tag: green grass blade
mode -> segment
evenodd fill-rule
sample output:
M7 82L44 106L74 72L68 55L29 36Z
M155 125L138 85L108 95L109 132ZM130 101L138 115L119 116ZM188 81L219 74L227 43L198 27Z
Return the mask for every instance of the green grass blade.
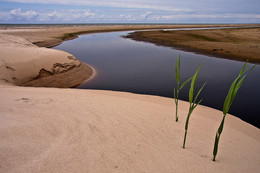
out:
M191 80L191 84L189 92L189 101L190 103L189 112L186 119L185 130L184 140L183 144L183 148L185 148L186 137L187 135L189 121L191 114L196 107L198 105L202 102L202 98L197 104L194 104L198 96L202 90L206 83L206 81L200 89L196 96L194 101L193 102L193 97L196 84L199 71L201 67L201 65L200 65L197 70L196 72L192 78L187 80L186 82L185 80L185 84L190 80ZM183 84L182 88L184 86Z
M213 154L213 160L214 162L218 151L219 137L220 137L218 133L216 133L214 145Z
M253 66L252 66L250 70L249 71L249 72L255 68L257 66L255 65Z
M249 66L246 70L244 70L246 63L245 63L241 71L240 72L238 77L240 77L245 74L249 72L255 68L253 67L257 66L255 65L250 68Z
M192 78L191 85L189 92L189 102L192 103L193 101L193 97L196 83L197 79L198 73L201 67L201 64Z
M246 75L246 72L250 72L256 65L255 65L250 68L246 68L248 69L244 70L245 68L245 66L247 62L246 62L243 67L238 76L231 85L227 96L226 97L223 108L223 113L226 114L228 112L231 105L237 93L237 92L241 85ZM241 79L241 77L243 74L244 76ZM239 85L237 84L240 83Z
M223 118L216 134L214 145L213 154L213 160L214 162L218 151L218 147L220 136L223 130L224 125L225 117L226 114L224 114Z
M233 82L230 87L223 106L223 118L221 123L216 134L214 146L213 153L213 161L215 161L218 150L218 148L220 136L223 130L225 117L228 112L231 105L234 100L235 97L245 78L248 72L249 72L257 65L255 65L250 68L247 68L245 71L246 64L247 66L247 61L246 61L241 70L238 76Z
M232 104L235 97L242 83L246 76L245 74L241 79L240 78L236 85L232 94L231 98L230 107L231 105Z
M223 107L223 112L225 115L228 111L230 107L231 103L231 98L233 94L234 90L235 87L239 78L237 77L233 82L230 87L229 91L225 99L225 101Z
M239 74L239 76L242 76L243 73L248 61L248 59L247 59L241 70Z
M193 111L189 110L186 120L185 127L185 132L183 144L183 149L185 149L186 140L188 129L189 120L192 112Z
M175 89L174 87L174 94L175 104L177 104L177 99L179 98L176 98Z
M194 105L193 104L192 111L201 103L203 99L202 98L199 102Z
M196 102L197 98L204 87L207 82L205 82L198 92L193 102L194 104Z
M253 71L253 69L256 65L252 66L251 68L247 68L245 71L245 72L243 73L241 73L245 75L237 81L239 82L237 82L233 92L232 95L230 105L231 105L240 87L247 74L248 73L244 73L246 72L250 72L252 69Z
M188 79L181 85L181 86L179 90L181 90L192 78L192 77Z

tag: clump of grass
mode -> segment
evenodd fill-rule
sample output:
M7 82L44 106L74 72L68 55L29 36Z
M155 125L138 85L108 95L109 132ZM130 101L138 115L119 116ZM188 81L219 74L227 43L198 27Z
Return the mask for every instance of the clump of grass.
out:
M198 39L202 40L215 42L219 40L203 35L195 34L189 33L191 34L187 34L187 35L192 37Z
M64 35L60 37L60 39L64 40L68 40L67 39L76 37L78 35L75 33L68 33L64 34Z
M233 82L230 87L229 91L225 99L225 101L223 107L223 118L217 132L216 133L214 146L213 153L213 161L215 161L218 150L218 147L220 136L223 130L225 118L236 95L240 87L248 72L250 72L256 65L249 67L245 70L245 69L247 62L248 61L246 61L240 72L238 76Z
M185 133L184 137L183 148L185 148L186 139L188 128L189 121L191 114L196 107L202 102L202 99L196 103L196 101L199 95L206 83L206 81L203 85L198 92L194 99L193 100L194 92L197 80L199 69L200 71L201 66L200 65L196 72L192 78L191 84L189 92L189 104L190 102L189 110L186 120L185 129Z
M175 68L175 75L177 83L177 88L175 93L175 87L174 90L174 96L176 107L176 122L178 122L178 108L179 94L180 90L185 86L185 84L191 80L191 78L186 80L181 86L180 88L180 54L179 57L176 61Z

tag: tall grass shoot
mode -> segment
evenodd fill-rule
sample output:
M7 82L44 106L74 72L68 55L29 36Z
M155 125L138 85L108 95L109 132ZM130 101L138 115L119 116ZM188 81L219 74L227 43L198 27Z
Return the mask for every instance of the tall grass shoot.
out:
M206 83L206 81L200 89L194 99L193 95L194 97L194 92L197 80L199 69L200 71L201 66L200 65L196 72L192 78L191 84L189 92L189 104L190 102L189 110L186 120L185 128L185 132L183 144L183 148L185 148L186 139L188 128L189 121L191 114L196 107L202 102L202 99L196 103L196 101L199 95Z
M174 90L174 96L176 107L176 121L177 123L179 118L178 115L178 108L179 94L180 90L185 86L185 84L191 80L191 78L186 80L181 86L180 88L180 54L179 57L176 61L175 68L175 75L177 83L177 88L175 93L175 87Z
M215 161L217 155L218 149L218 147L220 136L223 130L225 118L236 95L240 87L248 72L250 72L256 65L249 67L245 70L246 64L247 66L247 61L246 61L239 74L237 78L235 79L231 85L227 95L225 99L225 101L223 107L223 117L220 125L216 133L214 145L213 154L213 161Z

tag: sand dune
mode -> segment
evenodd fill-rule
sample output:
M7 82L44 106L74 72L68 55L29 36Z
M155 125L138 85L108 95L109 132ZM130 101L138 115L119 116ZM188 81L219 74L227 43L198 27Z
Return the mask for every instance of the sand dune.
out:
M18 85L33 86L65 87L71 87L77 85L81 83L87 79L92 75L93 71L89 66L83 64L72 55L66 52L58 50L44 48L40 48L28 41L23 38L17 36L13 36L0 34L0 85L6 83ZM62 73L68 72L67 76L71 76L70 78L62 83L62 82L57 81ZM49 75L48 83L49 85L44 85L43 79L41 77L45 77ZM79 70L78 74L74 73ZM73 68L74 72L70 72ZM49 81L53 81L51 85ZM39 79L36 82L35 79ZM38 83L40 77L41 79ZM66 82L66 85L63 83Z
M29 88L17 87L2 87L0 94L1 101L0 110L0 119L1 123L0 130L1 141L0 146L0 172L107 172L239 172L258 172L260 167L260 138L258 129L232 116L228 116L220 143L219 154L216 162L212 162L212 152L215 132L221 120L222 112L203 106L199 106L191 118L187 141L187 149L182 149L185 119L187 112L188 103L180 102L180 122L176 123L174 119L174 103L172 99L160 97L116 92L88 90L66 89Z

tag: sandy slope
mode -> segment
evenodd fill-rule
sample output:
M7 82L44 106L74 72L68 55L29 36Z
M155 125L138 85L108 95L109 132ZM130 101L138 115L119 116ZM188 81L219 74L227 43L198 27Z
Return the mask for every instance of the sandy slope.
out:
M260 168L260 134L258 129L232 116L228 116L221 140L217 162L212 161L212 151L215 133L221 119L222 112L207 107L199 106L191 117L186 149L182 149L184 130L184 124L188 105L185 101L180 103L180 122L176 123L174 119L174 104L172 99L160 97L105 91L66 89L29 88L17 87L9 87L3 86L0 93L1 102L0 107L0 139L0 172L76 172L183 172L244 172L257 173Z
M54 82L48 86L59 87L69 87L77 85L81 83L87 79L92 75L93 71L89 66L83 65L81 67L81 62L72 55L66 52L61 51L52 49L43 48L39 48L23 38L17 36L13 36L0 34L0 85L6 83L18 85L22 85L26 83L26 86L32 86L28 82L34 79L38 79L45 76L50 76ZM72 69L76 70L80 69L81 75L75 75L75 72L70 74L72 78L76 76L75 80L70 80L66 81L66 85L59 83L56 76L57 74L68 73ZM39 85L42 86L46 86L48 85Z

